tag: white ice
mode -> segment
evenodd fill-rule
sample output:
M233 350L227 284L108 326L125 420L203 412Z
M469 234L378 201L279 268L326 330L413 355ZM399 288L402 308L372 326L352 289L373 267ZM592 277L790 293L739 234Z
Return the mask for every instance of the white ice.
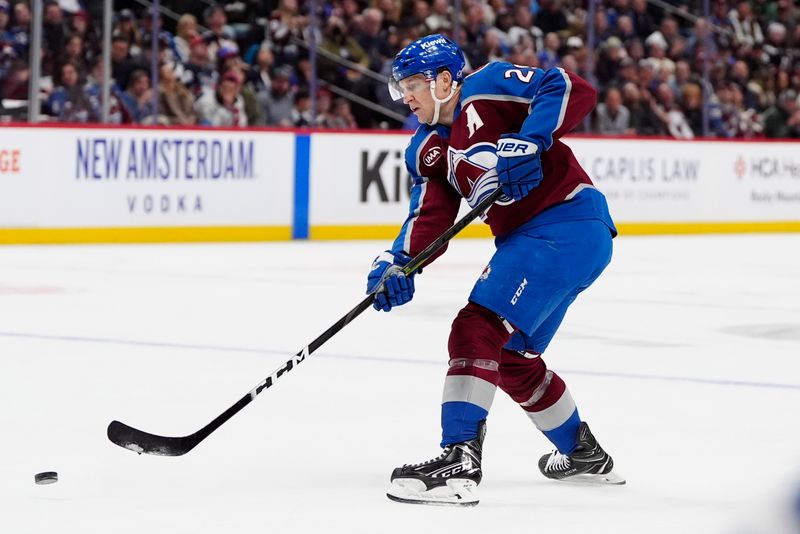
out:
M370 309L186 456L174 458L140 456L109 443L105 426L115 418L152 433L186 435L206 424L360 301L370 260L388 243L360 242L118 246L29 246L0 248L0 533L348 533L681 533L731 532L743 522L775 517L768 508L800 474L800 234L617 238L614 261L599 281L574 304L545 359L567 381L585 419L629 482L625 487L577 487L546 480L538 472L536 460L551 447L516 406L499 391L489 419L480 506L470 509L399 505L384 497L392 467L438 455L440 394L446 369L448 328L494 248L489 240L455 240L449 252L418 278L415 302L386 315ZM33 484L35 472L57 470L61 481L48 487Z

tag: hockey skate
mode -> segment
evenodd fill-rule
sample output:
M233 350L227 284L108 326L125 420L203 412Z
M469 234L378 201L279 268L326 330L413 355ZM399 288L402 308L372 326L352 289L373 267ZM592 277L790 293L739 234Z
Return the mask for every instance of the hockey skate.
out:
M477 437L464 442L446 446L438 457L421 463L401 466L395 469L391 476L391 484L386 494L389 499L399 502L417 504L471 506L478 505L477 486L482 479L481 462L482 446L485 433L485 420L479 424Z
M543 475L549 478L557 480L593 484L605 484L620 485L625 484L625 479L613 471L614 463L612 458L601 447L589 429L588 424L582 421L578 433L578 448L570 454L565 455L555 451L540 458L539 467Z

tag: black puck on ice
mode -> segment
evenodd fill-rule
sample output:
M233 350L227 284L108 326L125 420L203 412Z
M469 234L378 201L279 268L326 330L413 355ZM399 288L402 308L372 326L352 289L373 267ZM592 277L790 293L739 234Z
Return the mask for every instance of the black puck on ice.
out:
M36 484L43 485L52 484L58 481L58 476L57 472L42 472L36 474L34 478Z

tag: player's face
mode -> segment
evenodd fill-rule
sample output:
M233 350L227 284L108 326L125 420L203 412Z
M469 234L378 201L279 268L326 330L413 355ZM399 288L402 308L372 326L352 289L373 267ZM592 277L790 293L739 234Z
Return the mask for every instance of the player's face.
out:
M430 92L430 80L427 80L421 73L404 79L399 82L399 86L402 93L403 101L418 118L422 123L426 123L433 118L435 104Z

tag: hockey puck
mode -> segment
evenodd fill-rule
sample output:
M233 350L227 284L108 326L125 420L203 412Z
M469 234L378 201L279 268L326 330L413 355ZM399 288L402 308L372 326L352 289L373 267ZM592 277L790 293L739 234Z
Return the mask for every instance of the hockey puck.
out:
M58 476L57 472L43 472L35 474L34 480L35 478L35 483L39 485L43 485L52 484L58 481Z

